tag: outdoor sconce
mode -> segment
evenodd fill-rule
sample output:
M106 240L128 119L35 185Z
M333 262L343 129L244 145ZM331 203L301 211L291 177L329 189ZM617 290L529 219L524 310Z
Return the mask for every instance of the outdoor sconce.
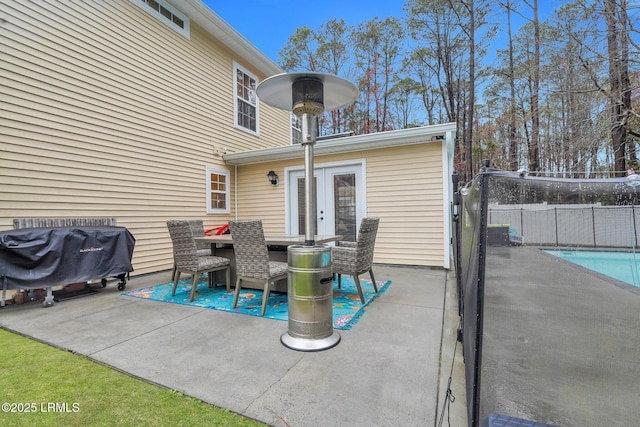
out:
M271 184L274 186L278 185L278 175L272 170L268 172L267 176Z

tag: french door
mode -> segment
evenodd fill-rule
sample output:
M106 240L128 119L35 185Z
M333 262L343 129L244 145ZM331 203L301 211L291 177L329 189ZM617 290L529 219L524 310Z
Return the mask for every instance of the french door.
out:
M364 189L364 179L362 173L362 164L321 167L314 169L314 177L317 200L316 207L317 222L316 233L320 235L343 235L345 240L355 241L359 224L364 215L365 210ZM289 216L288 233L293 234L305 234L305 209L304 170L291 170L288 177L289 188L288 207Z

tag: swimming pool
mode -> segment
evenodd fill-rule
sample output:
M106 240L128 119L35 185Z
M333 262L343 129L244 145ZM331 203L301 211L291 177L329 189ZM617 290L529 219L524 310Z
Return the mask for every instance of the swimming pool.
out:
M629 284L636 287L640 287L640 253L628 252L598 251L580 250L545 250L547 253L597 272L611 277Z

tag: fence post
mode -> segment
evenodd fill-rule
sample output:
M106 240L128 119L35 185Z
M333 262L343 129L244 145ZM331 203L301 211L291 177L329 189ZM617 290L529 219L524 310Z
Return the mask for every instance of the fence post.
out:
M555 233L556 247L560 246L559 245L558 226L557 211L557 207L554 207L554 211L555 229Z
M595 249L597 247L596 240L596 234L595 215L595 209L592 205L591 211L592 209L592 220L593 238L593 245Z
M634 238L634 250L638 245L638 237L636 225L635 209L635 205L632 205L632 216L633 220Z
M520 234L523 244L525 241L524 236L524 232L523 225L524 227L523 216L523 209L521 206L520 211Z

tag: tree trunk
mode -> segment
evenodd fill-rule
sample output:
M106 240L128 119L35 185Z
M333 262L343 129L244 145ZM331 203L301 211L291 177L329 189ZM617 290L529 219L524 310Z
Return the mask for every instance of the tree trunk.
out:
M615 175L620 177L625 175L626 166L625 163L625 152L626 130L624 126L624 107L622 97L621 58L619 44L617 35L619 28L615 13L615 9L616 5L614 0L604 0L604 10L607 27L607 38L609 62L610 93L611 113L611 128L610 132L614 157L614 163Z
M469 180L473 177L473 137L474 115L475 93L475 27L474 4L474 0L469 0L469 44L470 48L469 55L469 90L467 110L467 125L465 131L465 163L466 175Z
M516 137L516 107L515 84L514 50L511 23L511 1L509 0L507 4L508 32L509 44L509 73L510 95L509 125L508 128L508 154L510 169L515 172L518 168L517 144Z
M622 99L624 111L624 120L625 132L628 128L629 112L632 108L632 103L631 96L632 92L629 74L629 31L630 29L627 8L627 0L620 0L620 11L619 18L621 31L620 35L621 43L621 63L620 67ZM630 143L630 141L625 141L626 149L631 164L636 164L637 160L635 148L635 145ZM625 140L627 136L625 133Z
M539 143L540 139L539 122L539 93L540 71L540 25L538 13L538 0L533 0L533 7L534 18L533 22L534 26L534 40L533 75L531 99L531 142L529 148L529 171L534 172L539 170Z

